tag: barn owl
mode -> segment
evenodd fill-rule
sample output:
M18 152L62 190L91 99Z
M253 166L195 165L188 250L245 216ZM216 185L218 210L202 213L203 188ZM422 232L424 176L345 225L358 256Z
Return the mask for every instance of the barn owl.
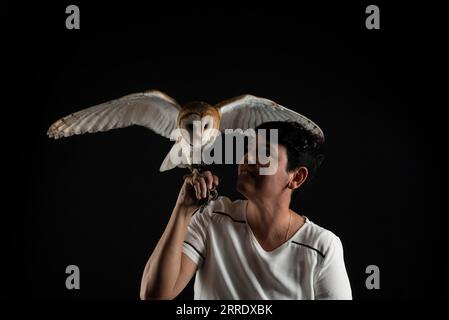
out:
M302 115L267 99L249 95L243 95L222 102L216 105L211 105L205 102L191 102L181 106L172 98L159 91L150 90L140 93L135 93L73 113L58 120L50 126L47 134L55 139L80 134L98 132L135 125L141 125L167 138L173 137L172 133L176 129L182 129L182 133L186 132L188 136L182 134L177 136L175 144L172 149L181 146L182 156L186 159L182 163L188 165L192 163L190 150L193 134L193 126L194 122L200 123L201 127L199 131L201 144L205 145L211 143L218 136L208 132L222 132L226 129L240 129L244 130L255 127L267 121L296 121L321 140L324 140L323 132L316 124ZM168 170L180 165L173 163L168 154L160 167L160 171Z

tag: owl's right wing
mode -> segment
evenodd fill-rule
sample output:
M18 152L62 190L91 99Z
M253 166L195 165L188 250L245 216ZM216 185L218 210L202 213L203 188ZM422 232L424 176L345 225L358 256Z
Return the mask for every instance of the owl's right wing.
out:
M297 122L310 132L318 137L320 140L324 141L324 134L320 127L315 123L303 115L280 105L273 101L263 98L250 95L243 95L221 102L216 106L220 111L221 116L220 129L222 132L226 129L240 129L245 130L250 128L254 129L259 125L265 122L274 121L293 121Z
M180 107L175 100L159 91L154 90L150 90L145 92L132 94L73 113L58 120L51 125L47 133L50 137L57 139L61 137L66 137L79 134L106 131L113 129L136 125L144 126L165 137L170 139L170 134L177 126L177 119Z

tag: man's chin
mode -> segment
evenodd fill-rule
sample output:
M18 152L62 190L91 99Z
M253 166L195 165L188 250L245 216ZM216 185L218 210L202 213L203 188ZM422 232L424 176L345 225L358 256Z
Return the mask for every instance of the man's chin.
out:
M240 179L237 180L236 188L238 192L247 198L248 198L248 196L251 192L251 186L248 185L248 182L244 181L243 181Z

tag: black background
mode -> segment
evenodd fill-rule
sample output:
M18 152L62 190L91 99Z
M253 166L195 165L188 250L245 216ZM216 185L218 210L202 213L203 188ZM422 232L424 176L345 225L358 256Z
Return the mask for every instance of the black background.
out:
M447 298L447 265L445 261L444 188L447 175L447 124L445 118L447 79L444 73L444 11L437 6L388 6L380 3L381 30L365 29L365 4L286 7L280 3L262 6L182 7L174 2L164 5L110 4L96 6L78 2L81 12L81 30L65 30L65 4L51 5L6 4L2 9L2 77L4 81L1 134L3 143L2 198L2 298L138 299L141 272L168 220L185 172L179 169L164 173L157 171L172 143L141 126L53 141L45 137L49 125L60 117L95 104L147 89L159 89L183 103L195 99L213 103L245 93L266 97L303 114L317 122L326 133L326 160L314 183L293 202L293 209L340 236L344 244L346 264L355 299ZM214 170L222 179L220 193L235 199L235 166L214 166ZM65 266L77 264L81 271L81 289L70 291L65 288ZM381 290L367 290L365 268L372 263L380 267ZM178 298L189 299L193 296L192 284Z

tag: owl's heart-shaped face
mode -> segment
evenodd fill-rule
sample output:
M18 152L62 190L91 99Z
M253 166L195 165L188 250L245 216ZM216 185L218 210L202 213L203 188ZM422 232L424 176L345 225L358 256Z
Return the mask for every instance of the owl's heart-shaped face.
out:
M202 116L195 113L193 113L186 116L181 120L180 127L183 138L186 142L192 145L198 143L202 146L206 145L214 140L219 132L216 128L219 126L215 123L216 121L212 115L206 115Z

